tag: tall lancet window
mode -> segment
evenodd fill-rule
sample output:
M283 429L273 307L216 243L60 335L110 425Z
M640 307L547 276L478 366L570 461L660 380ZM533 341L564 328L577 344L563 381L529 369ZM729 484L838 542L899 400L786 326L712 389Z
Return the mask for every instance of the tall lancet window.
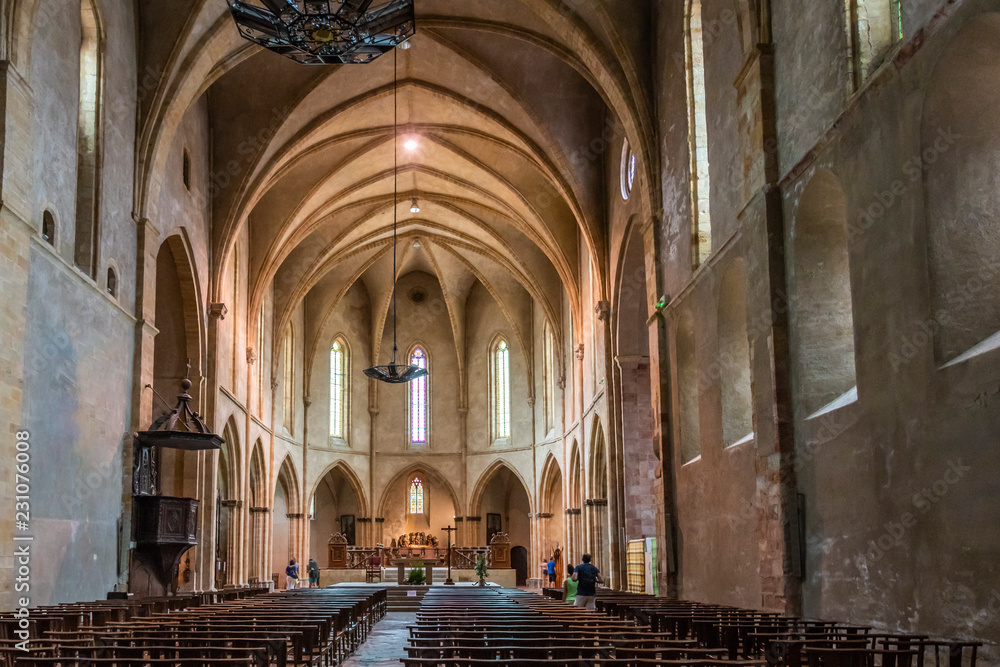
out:
M409 383L410 395L410 444L426 444L428 440L428 392L427 375L414 380ZM418 347L411 354L409 362L410 366L417 366L421 368L427 368L427 357L422 348Z
M282 353L283 371L283 418L284 426L289 433L293 433L294 365L293 329L289 324L284 336Z
M543 361L544 365L543 380L544 410L544 421L546 434L553 428L555 415L554 402L554 338L548 320L546 320L543 327Z
M690 188L692 224L692 266L696 268L709 257L712 249L710 211L709 155L706 105L705 60L701 0L688 0L686 20L686 41L687 89L689 120Z
M330 352L330 437L343 439L346 431L345 425L346 401L346 354L345 345L342 341L338 340L333 343Z
M411 482L409 494L409 513L414 514L420 514L424 512L424 489L421 481L417 476Z
M81 0L81 43L80 47L77 152L76 220L74 257L76 266L92 277L96 277L99 224L99 176L101 156L101 133L102 61L103 36L95 0Z
M265 342L264 331L264 310L262 306L259 312L257 336L257 358L256 362L257 368L257 395L258 402L257 407L257 412L258 418L263 418L264 377L264 346Z
M493 355L494 431L494 439L510 438L510 390L509 347L506 340L501 338L496 345Z

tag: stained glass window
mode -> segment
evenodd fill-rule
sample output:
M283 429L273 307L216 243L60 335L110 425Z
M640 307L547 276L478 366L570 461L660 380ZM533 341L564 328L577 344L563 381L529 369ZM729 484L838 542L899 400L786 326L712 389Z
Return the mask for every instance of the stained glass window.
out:
M427 375L410 382L410 443L427 444L428 422L428 394ZM427 368L427 358L422 348L416 348L410 357L409 365Z
M509 350L507 342L502 339L497 345L494 355L494 375L495 385L494 389L495 401L494 409L495 417L495 438L506 438L510 436L510 387L509 364Z
M345 395L346 383L345 370L346 366L345 355L345 345L339 340L333 343L330 353L330 432L332 437L339 438L344 438L345 426Z
M420 479L415 477L411 483L409 495L409 510L411 514L424 513L424 492L422 483Z

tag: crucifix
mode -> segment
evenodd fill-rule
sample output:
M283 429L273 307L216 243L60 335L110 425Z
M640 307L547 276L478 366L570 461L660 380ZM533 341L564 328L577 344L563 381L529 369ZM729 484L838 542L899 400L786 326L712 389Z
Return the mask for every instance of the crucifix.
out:
M457 532L457 528L450 526L440 529L443 531L447 531L448 549L448 556L447 554L448 563L447 578L443 585L455 585L451 577L452 555L452 547L451 532Z

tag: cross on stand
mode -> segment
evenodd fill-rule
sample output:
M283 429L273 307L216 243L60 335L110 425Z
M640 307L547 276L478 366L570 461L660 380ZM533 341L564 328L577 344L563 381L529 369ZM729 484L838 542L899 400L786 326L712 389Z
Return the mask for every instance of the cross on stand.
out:
M443 585L455 585L451 577L452 555L452 547L451 532L457 532L457 528L450 526L440 529L443 531L447 531L448 537L447 536L448 544L448 561L447 578Z

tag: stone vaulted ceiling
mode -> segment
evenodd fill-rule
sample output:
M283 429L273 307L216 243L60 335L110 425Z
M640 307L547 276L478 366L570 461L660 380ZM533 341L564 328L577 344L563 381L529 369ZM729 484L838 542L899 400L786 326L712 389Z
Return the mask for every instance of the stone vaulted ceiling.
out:
M651 140L650 112L643 103L643 76L611 17L621 3L581 2L575 7L548 0L416 0L417 30L410 49L388 54L369 65L305 67L240 39L223 0L140 2L142 72L163 72L140 97L142 116L136 211L149 218L171 138L189 106L207 96L213 168L213 290L218 294L221 275L237 234L247 228L250 245L250 313L256 312L273 283L276 331L311 293L333 308L352 285L361 282L371 296L374 332L381 329L389 307L395 151L398 157L399 276L418 269L438 277L458 341L466 295L477 280L489 290L518 334L527 340L531 301L536 302L559 333L569 326L580 331L581 252L589 251L601 295L605 289L605 165L586 151L608 122L620 122L639 155ZM397 130L394 134L393 65L398 69ZM648 12L645 1L627 2L633 12ZM569 305L573 322L561 321L563 300ZM411 198L418 197L420 213L410 213Z

